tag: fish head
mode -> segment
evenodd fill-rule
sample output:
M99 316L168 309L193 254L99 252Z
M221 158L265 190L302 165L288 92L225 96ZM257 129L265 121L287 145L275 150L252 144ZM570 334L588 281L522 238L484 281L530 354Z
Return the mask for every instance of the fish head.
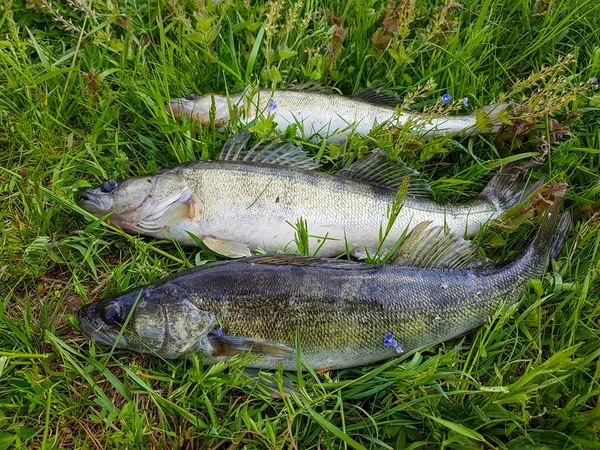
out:
M197 308L191 300L175 290L162 287L147 287L140 289L136 289L114 298L97 301L83 307L77 312L81 332L87 337L101 344L143 353L150 353L169 359L185 356L197 347L215 327L217 321L214 313Z
M210 112L214 100L215 114L215 123L222 124L230 121L230 114L229 105L226 97L221 95L207 94L201 96L197 94L190 94L183 98L173 98L165 107L168 113L172 114L175 118L180 119L184 116L188 116L192 120L200 121L202 125L206 125L210 123Z
M84 190L79 193L79 206L98 217L110 214L109 220L111 224L129 232L138 232L153 235L182 219L191 219L195 217L197 205L195 198L187 180L181 174L181 169L168 169L157 172L153 175L132 178L119 182L112 180L105 181L100 186Z

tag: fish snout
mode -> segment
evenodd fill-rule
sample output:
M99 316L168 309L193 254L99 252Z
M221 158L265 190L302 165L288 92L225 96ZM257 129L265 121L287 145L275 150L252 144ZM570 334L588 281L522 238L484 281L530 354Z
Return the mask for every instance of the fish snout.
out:
M181 119L182 115L186 114L190 116L193 111L193 108L186 107L187 102L183 99L171 99L170 102L165 105L165 108L168 114L172 115L175 119Z
M113 202L106 194L99 194L89 189L83 191L79 193L79 199L77 204L85 210L94 214L106 214L111 211Z

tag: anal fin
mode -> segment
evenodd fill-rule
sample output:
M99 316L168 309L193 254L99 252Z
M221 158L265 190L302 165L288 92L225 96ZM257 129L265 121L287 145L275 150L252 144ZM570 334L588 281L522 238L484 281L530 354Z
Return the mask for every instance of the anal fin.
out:
M250 250L246 244L233 241L220 239L211 235L206 235L202 237L202 242L211 250L221 255L231 258L239 258L251 256Z

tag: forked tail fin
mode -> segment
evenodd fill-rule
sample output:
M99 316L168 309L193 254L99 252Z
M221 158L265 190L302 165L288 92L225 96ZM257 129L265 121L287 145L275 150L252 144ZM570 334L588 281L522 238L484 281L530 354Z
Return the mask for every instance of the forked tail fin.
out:
M544 177L527 187L528 177L527 170L524 164L520 163L512 163L504 166L496 173L478 197L484 198L496 204L501 211L505 211L514 206L526 200L544 184L545 180Z
M570 226L571 220L570 212L559 213L564 197L555 197L552 205L548 208L544 217L540 225L539 229L530 245L537 257L544 259L544 266L548 255L552 258L556 258L560 253L564 244L566 234Z

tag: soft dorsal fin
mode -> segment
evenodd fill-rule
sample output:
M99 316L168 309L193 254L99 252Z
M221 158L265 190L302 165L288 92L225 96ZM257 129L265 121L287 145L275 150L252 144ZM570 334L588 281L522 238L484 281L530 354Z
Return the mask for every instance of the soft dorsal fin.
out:
M351 96L353 98L377 105L392 108L396 108L402 101L397 95L392 92L384 90L386 84L379 83L365 89Z
M398 189L401 185L405 176L411 176L408 188L407 195L411 197L433 199L433 192L428 182L423 179L415 178L414 175L418 175L419 172L407 166L402 162L391 159L382 149L375 149L374 151L351 165L337 172L336 175L363 181L373 184L391 189Z
M245 130L231 136L225 144L217 160L241 161L290 166L310 170L320 167L320 163L311 158L301 147L291 142L282 141L280 138L268 139L264 139L251 146L247 146L252 134Z
M430 222L421 222L408 234L400 246L385 264L435 269L461 269L481 267L490 264L490 260L479 255L475 245L459 236L445 232L442 226L430 227Z
M320 267L321 268L358 270L363 269L371 269L375 266L360 262L350 261L341 259L313 257L294 255L264 255L256 256L239 260L239 262L248 263L272 265L310 266Z

